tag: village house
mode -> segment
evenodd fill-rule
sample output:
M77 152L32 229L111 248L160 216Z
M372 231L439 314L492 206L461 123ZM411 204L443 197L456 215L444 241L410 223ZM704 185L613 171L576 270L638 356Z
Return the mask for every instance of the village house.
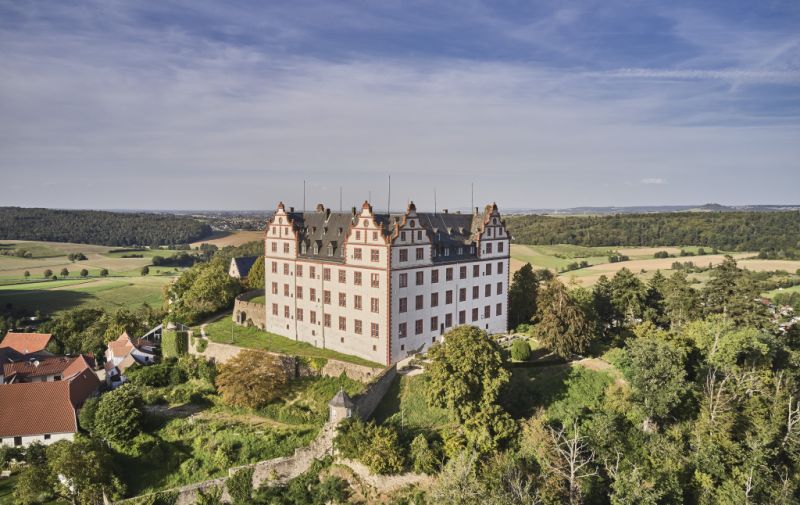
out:
M53 382L62 380L66 377L74 376L77 372L87 368L94 369L94 359L85 355L71 356L47 356L25 355L16 360L7 360L2 363L0 373L0 384L9 384L43 382Z
M131 366L135 364L140 364L144 365L153 364L156 360L155 348L156 344L148 340L137 339L135 343L133 339L129 336L127 332L123 332L118 339L108 343L107 349L105 354L106 360L104 367L106 372L106 379L109 384L113 386L122 384L125 380L124 372Z
M246 280L250 270L258 257L256 256L249 257L242 257L232 258L229 269L229 276L237 279Z
M52 338L52 334L36 333L24 333L8 332L0 344L0 349L11 349L23 355L38 353L44 351Z
M490 334L504 332L507 327L507 297L509 278L510 238L496 205L492 204L468 214L443 212L420 213L411 202L404 214L377 214L366 201L359 212L333 212L319 204L314 212L296 212L280 203L265 232L266 331L388 365L429 347L455 326L469 324L482 328Z
M63 380L53 381L22 382L0 385L0 445L16 447L26 446L37 441L46 445L61 440L72 440L78 431L77 415L84 402L97 391L100 381L84 359L76 359L65 370Z

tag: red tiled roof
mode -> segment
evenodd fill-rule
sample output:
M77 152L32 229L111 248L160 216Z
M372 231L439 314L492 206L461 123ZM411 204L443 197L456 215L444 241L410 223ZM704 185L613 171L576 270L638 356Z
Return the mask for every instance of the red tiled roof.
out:
M74 357L65 357L53 357L33 358L27 357L19 361L3 363L3 374L7 377L17 374L17 381L30 377L37 377L53 375L64 375L64 372L78 359Z
M96 392L100 385L100 382L96 374L89 368L85 367L75 375L68 379L70 400L75 409L81 407L88 397Z
M58 381L56 382L41 382L0 385L0 437L9 437L61 433L77 433L77 423L74 405L70 400L71 381Z
M129 335L125 331L117 340L109 342L107 347L111 350L113 357L123 357L129 354L133 350L134 346Z
M22 354L29 354L44 350L49 342L52 336L51 334L33 333L22 333L8 332L2 342L0 342L0 348L11 348Z

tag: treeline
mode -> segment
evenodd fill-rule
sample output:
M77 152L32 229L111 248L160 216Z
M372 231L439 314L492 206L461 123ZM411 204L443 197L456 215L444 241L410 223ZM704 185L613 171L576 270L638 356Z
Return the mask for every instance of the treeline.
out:
M781 257L780 251L800 250L800 212L742 212L676 213L556 217L536 215L510 216L505 220L515 242L525 244L571 244L585 246L679 246L688 244L733 251L765 251L772 256Z
M126 213L85 210L59 210L36 208L2 207L0 211L0 239L65 242L120 246L156 246L186 244L199 240L210 235L212 231L211 226L198 222L194 218L164 214L136 213Z

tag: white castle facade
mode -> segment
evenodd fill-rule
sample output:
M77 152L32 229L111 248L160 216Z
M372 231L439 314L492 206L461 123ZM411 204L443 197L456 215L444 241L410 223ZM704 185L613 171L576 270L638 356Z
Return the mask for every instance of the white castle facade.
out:
M287 211L282 203L268 223L265 235L266 330L290 338L388 365L427 348L453 327L466 324L479 327L491 334L506 331L510 248L508 233L495 204L488 205L482 213L467 214L442 212L418 214L413 203L400 215L375 214L370 204L365 202L360 212L332 212L319 204L314 212Z

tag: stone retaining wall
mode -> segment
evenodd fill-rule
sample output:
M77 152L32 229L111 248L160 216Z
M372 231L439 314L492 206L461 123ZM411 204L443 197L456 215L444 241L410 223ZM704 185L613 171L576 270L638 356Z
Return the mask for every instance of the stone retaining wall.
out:
M371 416L391 386L397 376L397 367L394 365L384 370L373 382L372 381L364 392L354 397L353 401L356 405L356 409L360 417L365 420Z
M266 329L266 308L264 304L250 302L249 300L265 294L265 290L256 290L241 294L236 297L232 315L232 319L234 323L244 326L255 326L263 330Z

